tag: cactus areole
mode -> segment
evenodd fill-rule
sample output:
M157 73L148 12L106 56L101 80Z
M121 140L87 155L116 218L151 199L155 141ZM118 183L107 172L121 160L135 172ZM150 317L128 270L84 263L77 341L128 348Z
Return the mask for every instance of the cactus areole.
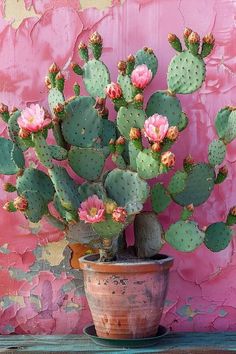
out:
M153 92L146 104L144 90L152 81L158 70L158 59L151 48L146 47L118 63L117 81L111 82L109 70L101 59L103 42L99 33L92 34L87 43L80 43L78 51L83 64L71 63L72 70L78 77L72 89L75 95L69 98L64 95L65 75L55 63L51 65L45 79L48 95L49 112L38 104L9 111L7 105L1 104L0 114L8 129L9 137L0 137L0 173L4 175L15 175L15 182L4 187L10 195L4 206L5 212L21 212L30 222L37 223L44 217L55 226L65 232L65 236L75 233L78 241L100 250L100 256L81 259L81 266L91 281L91 263L103 274L110 267L118 272L117 287L114 287L114 277L106 278L108 283L112 283L114 292L123 292L126 286L131 299L141 288L130 285L134 281L123 282L137 265L146 280L146 270L150 276L149 280L162 271L166 274L158 280L159 288L166 289L168 269L173 262L169 257L156 257L165 241L177 250L190 253L203 244L214 253L227 247L232 237L231 226L236 223L235 206L231 207L225 219L201 229L194 217L194 209L208 199L215 185L223 182L227 176L227 169L222 167L229 142L236 138L236 108L228 106L218 112L215 123L217 138L208 146L208 161L201 162L187 156L183 163L183 169L176 170L175 163L179 154L173 154L172 147L188 124L188 119L176 94L189 94L199 90L205 79L205 58L214 48L214 37L210 33L201 40L198 34L187 27L183 34L183 44L175 34L168 35L168 42L176 52L168 67L166 90ZM164 231L158 216L174 202L182 206L179 218ZM125 236L126 227L134 222L135 244L131 247L126 247ZM162 308L164 302L160 303L154 299L164 299L164 293L153 288L151 311L155 303ZM155 320L148 316L148 321L131 318L132 323L138 323L143 330L147 322L159 324L161 311ZM98 323L98 332L103 336L117 338L117 333L108 330L110 321L106 330ZM154 330L125 332L130 336L155 335ZM116 110L115 120L110 118L106 103L109 99ZM33 164L25 159L33 154L25 154L29 149L34 150L38 162ZM161 183L160 176L174 170L169 183ZM143 211L144 203L150 198L152 210ZM80 85L85 87L88 95L80 96ZM72 178L71 170L80 177L81 184ZM159 176L158 182L150 186L148 180ZM108 159L113 160L113 169L106 168ZM85 286L90 301L92 297L89 286ZM143 306L138 313L147 316ZM139 266L138 259L143 261L143 267ZM122 314L129 312L123 307ZM121 270L121 263L127 270ZM121 315L118 325L123 322ZM101 282L106 281L103 275Z

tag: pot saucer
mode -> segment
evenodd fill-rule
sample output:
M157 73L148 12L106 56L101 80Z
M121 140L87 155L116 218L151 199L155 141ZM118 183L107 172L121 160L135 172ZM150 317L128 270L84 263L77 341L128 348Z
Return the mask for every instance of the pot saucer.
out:
M95 326L93 325L88 325L90 326L86 326L83 330L83 333L87 336L95 343L99 345L111 347L135 348L142 347L147 347L155 345L160 339L161 338L168 334L170 332L165 327L160 325L157 332L156 336L152 337L145 338L129 339L118 339L104 338L98 337L96 333Z

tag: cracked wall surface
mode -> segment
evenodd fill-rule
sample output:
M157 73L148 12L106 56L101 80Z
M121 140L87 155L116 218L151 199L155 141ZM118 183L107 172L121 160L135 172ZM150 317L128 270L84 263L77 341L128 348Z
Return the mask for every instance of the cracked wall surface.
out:
M104 38L104 61L108 63L112 71L112 79L115 80L116 64L118 60L146 45L153 48L159 59L158 74L147 90L146 97L155 89L166 89L166 68L174 53L167 43L167 32L173 32L180 36L185 26L192 27L202 35L212 31L216 38L216 47L213 53L207 60L207 81L200 90L192 95L179 97L191 123L175 146L175 151L179 158L178 167L188 151L198 160L206 160L207 156L206 146L216 135L213 124L216 113L221 107L228 105L236 105L236 33L235 24L236 2L232 0L128 0L124 1L114 0L1 0L0 5L0 101L10 106L24 107L27 103L38 102L47 107L47 94L44 84L44 77L50 64L55 60L71 83L77 79L69 70L70 61L78 59L76 48L79 41L86 39L92 31L98 30ZM47 334L60 333L80 333L84 325L92 320L83 292L81 274L78 270L71 269L69 262L71 254L63 235L45 222L36 225L30 224L19 214L9 214L0 208L0 333L5 334L16 333ZM163 252L175 256L175 263L171 272L169 289L162 323L174 330L236 330L236 266L235 241L225 250L214 255L203 246L189 254L174 251L168 246L164 247ZM226 162L229 170L229 179L223 184L217 187L207 203L197 209L195 215L201 226L224 219L229 208L236 203L236 142L229 144ZM171 207L160 218L165 227L178 218L179 209ZM7 201L8 195L1 190L0 195L1 206ZM6 126L0 122L0 132L6 134ZM12 177L1 177L0 182L12 181ZM71 94L67 85L65 94Z

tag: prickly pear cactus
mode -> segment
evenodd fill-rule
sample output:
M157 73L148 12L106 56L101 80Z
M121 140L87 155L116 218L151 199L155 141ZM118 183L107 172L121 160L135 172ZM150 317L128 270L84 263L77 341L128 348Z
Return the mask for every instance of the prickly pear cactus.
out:
M191 220L194 216L194 208L208 200L215 185L223 182L227 176L227 166L220 166L224 161L229 143L236 138L236 108L228 106L218 112L215 122L217 137L208 146L208 162L195 162L190 155L183 160L183 169L175 170L176 155L171 151L182 130L186 128L191 119L187 117L176 94L188 94L195 91L201 87L205 78L205 67L204 58L211 53L215 41L211 34L204 36L201 43L199 35L190 29L184 29L184 46L176 35L170 33L167 40L177 53L169 64L167 76L167 89L154 92L145 103L144 91L157 73L158 61L153 49L146 47L128 56L126 60L119 60L117 82L110 82L110 72L101 59L103 46L102 36L96 32L89 37L88 44L81 42L78 49L83 64L72 63L72 68L78 79L73 86L74 97L66 97L64 93L65 77L59 67L54 63L50 66L45 82L48 92L48 102L50 113L38 105L31 105L21 111L17 109L10 113L5 104L0 104L0 114L8 129L9 139L0 136L0 173L6 175L15 175L15 183L5 183L4 189L13 195L14 191L18 196L4 205L4 209L12 212L21 211L31 222L36 223L44 217L54 225L71 236L77 233L82 243L95 242L103 247L100 256L101 260L114 260L113 241L120 243L125 227L133 221L136 239L134 249L137 257L153 257L160 249L164 240L180 251L191 252L204 243L214 253L226 248L232 237L231 225L236 224L236 207L231 207L225 222L216 222L202 231L195 221ZM161 214L174 202L182 206L178 222L174 222L165 232L155 214ZM29 149L33 149L39 162L32 164L25 161L24 152ZM111 100L117 114L114 120L110 120L106 100ZM161 176L174 169L168 184L161 183ZM150 196L152 212L143 212L144 205ZM80 96L80 84L85 86L88 96ZM159 181L151 182L151 189L147 181L157 177ZM87 233L86 238L82 235L85 228ZM112 169L107 169L107 161ZM116 250L121 251L120 245Z

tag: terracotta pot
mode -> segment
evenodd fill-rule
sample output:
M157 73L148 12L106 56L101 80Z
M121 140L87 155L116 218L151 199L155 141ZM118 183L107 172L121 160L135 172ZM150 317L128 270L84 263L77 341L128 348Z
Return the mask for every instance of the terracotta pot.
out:
M89 255L79 259L80 266L83 271L84 277L85 290L88 302L92 315L97 335L103 338L112 338L116 339L131 338L139 338L155 336L160 322L165 298L167 290L169 269L173 263L173 258L163 255L158 255L150 260L130 263L106 262L97 262L99 255Z

